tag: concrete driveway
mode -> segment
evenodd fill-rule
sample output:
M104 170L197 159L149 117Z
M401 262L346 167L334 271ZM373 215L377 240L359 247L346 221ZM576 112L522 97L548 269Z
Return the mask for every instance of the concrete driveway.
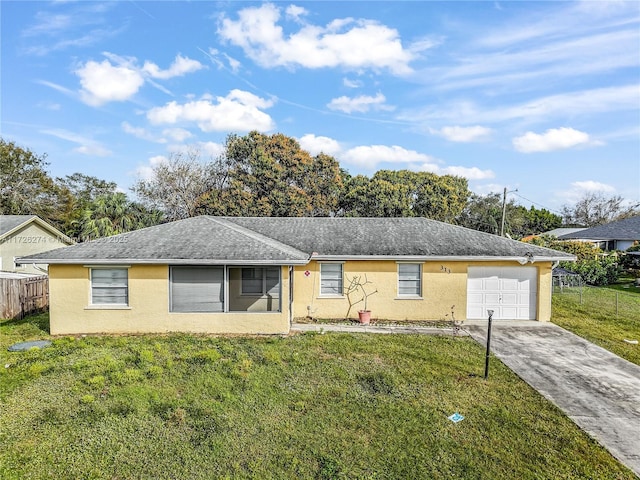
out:
M565 412L568 417L605 447L619 460L640 476L640 367L625 360L553 324L536 322L520 322L516 324L494 321L492 325L491 349L494 354L520 377ZM472 337L486 346L487 321L464 325Z

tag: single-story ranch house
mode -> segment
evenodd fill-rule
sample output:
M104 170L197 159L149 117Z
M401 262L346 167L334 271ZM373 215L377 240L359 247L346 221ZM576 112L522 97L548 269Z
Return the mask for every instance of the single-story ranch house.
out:
M52 334L166 332L172 331L214 333L286 334L295 318L345 319L350 303L344 291L356 275L367 280L366 288L378 291L367 299L373 318L395 320L451 319L452 312L457 320L486 319L488 309L494 310L494 319L525 319L550 320L552 271L555 262L575 259L572 255L424 218L254 218L199 216L76 245L20 259L24 263L49 263L50 291L50 326ZM356 316L362 302L350 310Z

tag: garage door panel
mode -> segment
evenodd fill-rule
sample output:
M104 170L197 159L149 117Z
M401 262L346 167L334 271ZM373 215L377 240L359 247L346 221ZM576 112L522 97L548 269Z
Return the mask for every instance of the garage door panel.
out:
M525 266L527 267L469 267L468 271L467 294L467 319L487 319L487 310L494 310L494 319L535 319L537 303L537 271L535 267Z
M520 288L520 281L516 279L508 278L503 278L501 282L501 287L502 291L518 291Z
M512 293L506 292L501 295L501 302L502 304L511 305L517 305L522 303L523 302L522 295L518 295L517 293ZM528 297L523 301L528 301Z

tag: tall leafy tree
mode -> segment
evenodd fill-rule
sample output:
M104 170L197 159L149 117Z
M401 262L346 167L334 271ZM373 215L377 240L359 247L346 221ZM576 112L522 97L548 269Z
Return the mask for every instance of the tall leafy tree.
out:
M56 182L64 194L65 200L60 208L60 217L62 222L62 226L67 234L74 237L78 237L82 234L80 226L82 218L86 210L92 208L92 203L102 196L114 195L117 191L117 184L114 182L107 181L78 172L64 177L57 177Z
M15 142L9 142L0 137L0 214L35 214L59 226L61 222L58 215L61 203L65 202L65 192L55 183L46 170L47 165L46 155L38 155L29 149L18 146Z
M342 174L338 162L331 156L324 154L313 156L301 148L297 140L282 134L266 135L254 131L244 136L231 135L227 138L223 163L228 169L228 183L214 202L210 202L207 207L210 212L237 215L274 216L326 216L335 214L342 185Z
M513 199L509 199L504 207L505 225L505 233L514 238L521 238L528 235L542 233L561 226L562 218L544 209L537 209L533 206L529 209L516 203ZM499 234L503 211L503 195L498 193L483 195L472 194L464 209L456 220L459 225L493 234Z
M162 214L158 211L148 210L140 204L130 201L124 193L119 192L100 195L88 202L77 223L80 234L83 240L88 240L115 235L162 223Z
M397 217L416 216L425 217L447 222L451 222L460 214L466 203L469 195L467 180L463 178L449 175L440 176L427 172L380 170L370 179L363 176L357 176L349 179L342 197L342 213L347 216L390 216Z

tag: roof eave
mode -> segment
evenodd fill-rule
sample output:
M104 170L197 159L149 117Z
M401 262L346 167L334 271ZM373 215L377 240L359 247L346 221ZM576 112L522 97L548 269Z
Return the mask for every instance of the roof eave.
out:
M529 262L556 261L575 261L577 257L573 255L544 256L536 255L531 257L519 256L481 256L465 255L461 256L433 255L319 255L317 254L312 256L312 260L327 261L368 260L416 261L514 261L520 263L525 259Z
M31 259L27 257L16 259L16 263L24 265L31 264L68 265L120 265L124 264L139 265L245 265L280 265L284 266L289 265L306 265L309 259L299 260L263 260L241 259L236 260L218 259L149 259L127 258L104 259L96 258L61 259L51 258L49 259L45 258Z

